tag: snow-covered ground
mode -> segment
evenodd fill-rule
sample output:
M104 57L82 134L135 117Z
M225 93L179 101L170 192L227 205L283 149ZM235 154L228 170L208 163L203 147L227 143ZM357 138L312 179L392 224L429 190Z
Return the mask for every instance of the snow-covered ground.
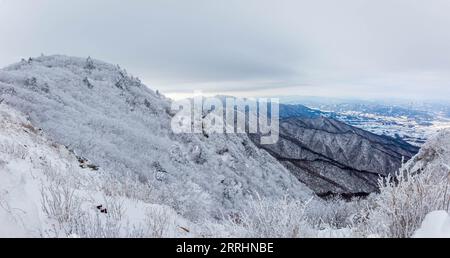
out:
M172 209L166 206L147 203L131 197L131 193L140 189L133 189L133 185L125 185L117 181L103 170L95 170L80 167L80 163L74 153L62 146L47 139L42 131L33 126L23 115L4 104L0 104L0 237L64 237L76 235L84 237L94 236L115 237L137 236L158 237L176 237L193 236L184 229L191 229L193 224L182 218ZM103 213L96 207L100 205L106 209L107 213ZM129 186L129 191L118 190ZM127 191L129 196L121 195Z
M435 211L428 214L425 218L421 226L414 235L415 238L450 238L450 215L445 211Z

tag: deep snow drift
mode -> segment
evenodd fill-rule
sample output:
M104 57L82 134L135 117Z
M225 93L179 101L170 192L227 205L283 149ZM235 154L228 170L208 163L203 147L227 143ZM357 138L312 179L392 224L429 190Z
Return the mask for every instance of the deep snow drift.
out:
M428 214L425 218L420 228L416 232L414 236L416 238L450 238L450 215L445 211L435 211Z

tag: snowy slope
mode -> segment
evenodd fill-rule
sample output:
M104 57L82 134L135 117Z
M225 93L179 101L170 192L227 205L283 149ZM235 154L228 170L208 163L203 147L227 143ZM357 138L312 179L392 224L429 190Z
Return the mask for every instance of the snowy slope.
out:
M77 157L63 146L57 144L47 139L42 131L36 128L21 114L4 104L0 105L0 237L65 237L73 235L84 237L161 237L180 237L192 235L181 228L196 228L193 224L177 215L175 211L169 207L147 203L134 198L132 193L140 190L129 185L127 190L123 191L125 185L111 177L101 169L96 171L88 168L81 168ZM102 213L97 208L98 204L107 209L107 213Z
M413 173L428 173L432 174L435 178L439 180L446 179L450 180L450 129L442 129L433 137L424 144L421 148L418 154L414 157L405 165L405 169Z
M369 230L370 233L381 237L392 237L397 238L412 237L420 227L427 215L435 211L450 211L450 130L444 129L423 145L418 154L402 166L395 179L391 178L380 181L380 194L373 196L374 203L373 208L368 214L369 219L363 227ZM426 221L424 227L430 228L430 224ZM438 229L442 225L436 225Z
M348 196L357 195L365 195L378 191L378 180L380 176L385 177L390 174L394 174L402 166L402 160L408 160L418 152L417 148L403 141L383 136L376 135L333 119L325 117L311 117L307 114L294 117L285 118L280 121L280 139L276 144L261 146L286 166L292 173L320 196L325 196L335 194L343 194ZM260 142L257 138L255 143Z
M221 214L223 210L239 210L245 199L257 193L263 197L278 198L288 195L297 198L305 199L312 195L311 191L290 174L282 165L264 151L259 149L244 135L213 135L209 136L192 134L174 135L170 128L170 101L149 89L136 78L130 76L120 67L95 60L62 56L43 56L32 60L24 61L0 70L0 98L7 104L29 116L32 123L46 132L51 140L64 145L97 166L124 181L132 178L151 193L142 198L154 203L166 204L174 208L177 212L194 221Z
M450 215L445 211L435 211L428 214L425 218L420 228L415 232L414 238L450 238Z

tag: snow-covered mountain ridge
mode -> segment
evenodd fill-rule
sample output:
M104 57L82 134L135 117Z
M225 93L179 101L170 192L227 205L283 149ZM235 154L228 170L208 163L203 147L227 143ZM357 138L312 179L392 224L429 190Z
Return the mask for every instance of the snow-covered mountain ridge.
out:
M404 169L409 171L411 173L416 174L425 172L427 173L431 173L434 177L444 179L450 179L450 129L442 129L433 137L424 144L420 150L418 154L405 164Z
M306 199L313 195L311 191L301 183L288 171L265 151L259 149L244 135L232 135L220 134L209 137L199 134L173 134L170 128L170 101L146 87L137 78L128 75L126 71L117 66L91 59L60 56L44 56L12 65L0 71L0 91L3 102L29 116L33 125L43 129L51 140L66 146L105 171L118 175L124 180L129 177L137 177L139 182L150 187L153 192L154 202L170 205L182 215L194 220L218 215L225 211L239 209L244 201L257 193L263 197L281 198L287 195L297 198Z
M408 161L419 149L405 142L388 137L376 135L333 119L322 117L308 117L300 116L280 119L280 139L277 144L260 146L275 157L303 182L319 195L324 196L336 194L341 194L345 196L366 195L378 191L378 178L395 174L402 165L402 160Z

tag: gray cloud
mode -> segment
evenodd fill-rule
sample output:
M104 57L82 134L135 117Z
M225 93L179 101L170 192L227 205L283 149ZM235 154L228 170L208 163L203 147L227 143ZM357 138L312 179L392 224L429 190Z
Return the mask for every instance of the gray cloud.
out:
M17 61L22 57L59 53L78 56L90 56L110 62L118 63L140 77L151 86L166 92L187 92L196 89L213 92L243 91L249 94L277 94L281 95L306 94L310 95L389 96L416 98L450 98L450 2L445 0L381 0L377 1L361 0L276 1L254 0L209 1L205 0L174 1L168 0L139 1L75 0L0 0L0 65L4 66Z

